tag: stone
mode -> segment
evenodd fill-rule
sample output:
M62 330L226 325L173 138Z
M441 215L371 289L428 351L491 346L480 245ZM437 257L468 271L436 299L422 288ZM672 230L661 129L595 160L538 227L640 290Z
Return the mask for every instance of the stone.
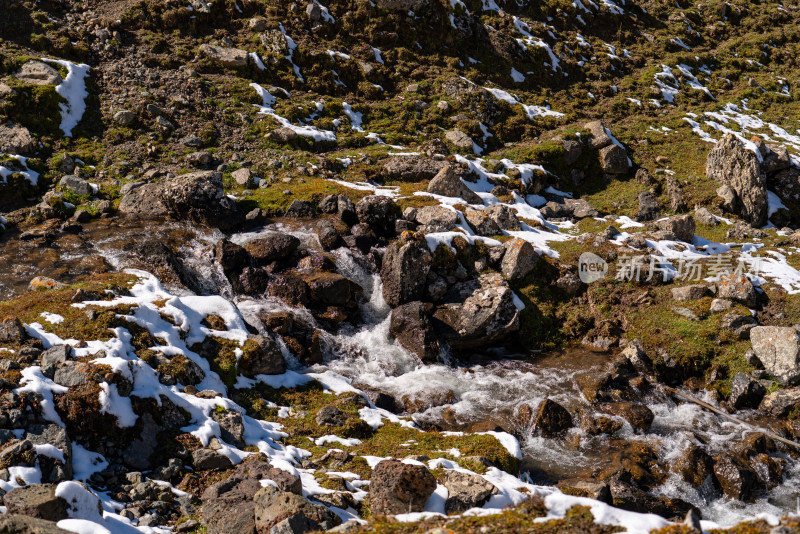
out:
M275 232L248 242L243 246L257 265L266 265L274 261L287 259L296 252L300 245L300 240L296 237L289 234Z
M672 471L677 473L683 480L695 488L699 488L703 486L709 477L713 476L713 468L714 462L710 455L701 447L690 443L687 448L683 452L670 467Z
M767 394L759 405L759 409L777 417L783 417L800 405L800 388L788 388L776 391Z
M34 484L13 489L4 495L4 504L9 514L19 514L50 521L59 521L67 518L67 502L62 498L56 496L56 486L52 484Z
M238 362L238 368L240 373L249 378L254 378L259 374L270 375L281 374L285 372L287 368L287 364L281 351L277 344L271 337L264 335L249 335L242 349L243 353Z
M57 69L43 62L34 60L30 60L23 64L21 68L13 76L24 83L39 85L58 85L63 81Z
M374 515L393 515L418 512L422 512L428 499L433 493L437 486L436 479L425 466L408 464L403 463L397 460L390 459L381 461L374 467L370 481L370 488L369 503Z
M459 218L457 212L439 205L437 206L427 206L417 209L415 213L415 220L418 224L423 225L425 233L438 232L443 232L451 230L459 223Z
M48 378L53 379L57 366L70 361L72 349L69 345L62 344L60 345L56 345L45 351L40 355L40 359L42 372Z
M599 150L609 146L614 142L608 134L602 122L600 121L592 121L584 125L584 129L589 131L591 138L591 148L595 150Z
M789 168L792 166L792 161L789 153L786 147L781 145L768 145L768 153L763 159L762 165L765 172L768 176Z
M773 176L768 176L767 181L768 189L774 191L784 202L791 203L797 203L800 199L800 168L796 167L792 167L776 172Z
M654 414L646 405L638 403L625 401L621 401L602 404L599 408L603 412L622 417L629 422L634 429L645 432L649 429L654 419Z
M399 181L417 182L425 180L431 180L446 166L445 162L429 158L418 156L394 156L386 161L383 166L383 172L388 179Z
M255 178L249 168L241 168L231 173L231 177L233 178L237 185L248 188L252 188L255 187Z
M213 161L213 157L211 153L207 151L199 151L188 154L185 158L187 163L196 167L204 167L210 165Z
M796 327L756 326L750 330L750 339L754 352L763 365L766 371L784 385L792 384L800 380L800 333Z
M129 126L135 122L137 118L135 113L129 110L121 110L116 112L113 116L113 121L122 126Z
M709 311L713 313L720 313L729 310L733 305L731 301L726 299L721 299L717 298L712 301Z
M342 239L334 224L330 221L326 219L322 219L315 224L314 230L323 249L327 251L337 248L342 245Z
M436 320L434 326L454 350L483 347L505 338L519 330L519 311L514 303L513 293L507 282L498 273L485 273L474 279L457 283L449 289L443 299L443 304L436 309L433 316Z
M200 294L200 285L196 277L173 250L159 240L155 239L149 239L135 244L131 251L141 263L141 267L157 276L162 283L183 287Z
M267 486L257 492L253 498L255 527L258 534L300 534L328 530L341 524L341 519L325 506L310 502L302 496L292 492L284 491L272 486Z
M445 139L457 148L464 150L472 150L474 145L472 138L461 130L456 129L454 130L450 130L445 133Z
M635 220L642 221L649 221L657 219L660 215L660 206L654 195L649 192L641 192L638 197L639 209Z
M0 323L0 342L20 342L27 338L27 333L21 321L16 317L8 317L1 320Z
M216 64L227 67L243 67L247 65L249 58L248 52L244 50L223 47L207 44L200 45L200 52Z
M314 23L318 23L322 18L322 11L321 7L317 4L313 3L308 3L305 10L307 16L310 21Z
M737 410L749 408L753 409L759 406L766 393L764 386L758 381L745 374L740 372L734 376L731 385L731 391L729 401L731 405Z
M399 306L392 310L390 322L390 332L404 348L415 355L424 362L432 363L437 361L440 353L439 343L430 320L432 305L418 301L414 301Z
M89 183L84 180L83 179L73 175L64 175L59 182L59 186L62 190L66 190L74 193L79 196L85 196L93 194L93 190Z
M739 302L751 308L757 306L759 298L757 290L750 280L745 276L735 273L727 275L720 275L717 284L717 297L724 298Z
M743 315L735 313L729 313L724 316L720 322L720 327L729 330L742 339L747 339L751 329L758 325L756 319L750 315Z
M750 501L756 486L757 478L755 473L752 469L739 459L729 454L722 454L716 461L714 465L714 473L724 493L730 498L743 501Z
M655 227L662 232L670 234L676 239L684 242L691 243L693 239L696 229L696 223L691 215L687 214L670 217L664 220L659 221L655 223Z
M513 230L511 231L521 230L521 224L514 209L504 204L495 204L484 208L485 213L503 230Z
M445 502L445 514L460 514L470 509L482 507L491 497L499 492L498 488L479 475L452 470L444 470L439 479L440 483L448 489L448 496Z
M754 226L760 227L767 223L767 208L766 175L756 155L747 149L743 143L731 134L728 134L713 147L708 156L706 164L706 172L709 179L716 180L730 187L735 194L733 210ZM730 197L730 192L726 190L725 195Z
M282 144L287 144L298 139L299 135L294 129L287 127L281 127L276 129L275 129L268 134L268 137L271 141Z
M621 146L616 144L612 144L600 150L600 160L602 169L605 173L613 175L619 175L627 173L630 167L630 162L626 150Z
M431 256L426 244L415 240L404 243L394 242L387 246L384 256L380 273L383 284L382 292L385 301L393 308L409 302L421 300L425 291L428 274L430 270Z
M360 295L362 290L359 286L342 275L337 273L325 272L315 272L303 276L303 278L309 288L311 300L325 305L334 306L353 306L358 295Z
M533 422L536 430L546 437L551 437L559 434L574 426L571 414L562 406L556 402L546 398L540 405Z
M370 195L360 200L355 207L356 214L359 222L365 225L380 236L390 236L394 234L395 220L401 216L400 210L394 202L389 197L381 195Z
M144 218L158 218L167 216L167 208L161 200L160 195L162 187L162 183L149 183L130 189L126 192L122 192L124 196L121 201L118 209L121 214L131 217Z
M318 425L338 427L343 426L347 420L346 414L336 407L331 405L323 407L319 410L315 418Z
M475 204L482 205L482 201L479 196L467 187L459 175L457 166L450 165L440 170L431 180L426 188L429 193L450 197L461 198L470 204Z
M192 452L192 464L195 470L195 471L216 470L222 470L229 469L233 467L231 460L228 457L209 449L201 448Z
M711 289L704 285L700 284L694 284L687 286L671 288L672 299L678 301L696 300L713 295Z
M55 522L23 515L12 513L0 514L0 534L69 534L70 531L65 530L58 527Z
M501 234L501 230L498 224L483 210L479 210L468 207L465 212L465 217L467 222L476 234L483 236L493 236Z
M257 16L251 18L248 22L248 26L252 31L257 32L261 32L267 30L267 21L263 17Z
M519 238L515 238L503 244L506 250L501 263L501 271L504 276L510 280L514 281L522 279L530 273L536 265L539 259L539 255L530 243Z
M236 201L227 196L223 190L222 177L221 173L210 171L198 171L191 173L177 176L163 183L159 191L159 197L168 214L177 220L190 220L198 223L216 227L223 231L232 230L244 224L245 214Z
M37 144L27 128L11 124L0 124L0 152L17 155L30 156L34 155L37 149Z
M61 365L57 367L52 378L55 383L62 386L76 388L89 382L93 373L89 367L84 363L69 362L68 364Z
M696 206L694 210L694 218L698 223L716 226L719 222L716 217L711 211L706 208L702 206Z

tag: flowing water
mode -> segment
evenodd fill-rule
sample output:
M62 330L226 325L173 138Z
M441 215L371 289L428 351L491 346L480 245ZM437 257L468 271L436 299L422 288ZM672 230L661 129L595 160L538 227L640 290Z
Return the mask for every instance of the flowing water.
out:
M514 415L521 405L535 407L546 398L554 399L574 413L590 406L573 380L578 373L601 369L611 356L579 349L540 354L488 354L485 360L456 365L449 362L423 364L391 339L389 332L389 308L382 298L380 278L370 267L368 259L344 248L333 252L338 270L364 289L361 305L362 323L324 334L325 361L312 370L330 370L345 376L354 383L377 388L395 396L421 399L446 393L455 401L447 406L432 407L413 416L422 424L437 424L452 428L467 428L474 423L495 422L526 437L523 441L524 467L536 483L552 483L585 470L603 468L631 439L648 443L658 451L660 459L669 464L691 444L705 444L712 454L722 452L750 432L749 428L730 422L692 403L677 403L671 398L655 391L647 402L656 417L648 434L636 434L627 422L613 438L588 436L576 427L562 440L530 436L524 429L516 428ZM157 238L178 249L186 265L200 278L203 292L222 295L235 301L248 323L259 325L257 318L262 312L291 311L297 320L315 326L315 320L307 310L290 307L273 298L234 297L230 286L212 256L211 245L223 235L212 231L204 232L176 223L153 228L143 224L100 221L85 226L84 233L59 238L42 247L40 242L4 238L0 262L10 268L0 281L0 299L23 291L32 276L47 275L67 281L84 273L81 266L94 265L100 257L112 270L135 264L128 252L136 241ZM694 489L673 474L652 493L687 500L700 508L705 518L726 526L762 514L780 515L795 511L800 493L800 462L787 456L786 480L766 497L745 505L708 491ZM270 232L291 232L308 247L319 248L314 234L300 225L273 224L259 230L235 235L230 238L239 245Z

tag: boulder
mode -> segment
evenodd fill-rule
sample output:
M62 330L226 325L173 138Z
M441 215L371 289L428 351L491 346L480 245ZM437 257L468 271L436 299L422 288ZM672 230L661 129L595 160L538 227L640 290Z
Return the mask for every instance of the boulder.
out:
M695 220L699 223L704 224L715 226L719 224L719 222L716 217L708 208L697 205L694 210L694 216Z
M71 532L58 527L55 522L23 515L11 513L0 514L0 534L68 534Z
M233 172L231 175L237 185L242 186L247 188L251 188L255 187L255 177L249 168L240 168Z
M328 272L317 272L303 275L303 278L310 290L310 296L313 301L321 304L333 306L353 306L356 298L361 294L361 287L340 274Z
M766 394L759 406L759 410L767 412L774 416L779 417L785 416L800 405L800 388L786 388Z
M479 210L468 207L465 212L465 218L467 222L476 234L483 236L493 236L501 234L501 230L498 224L487 214L485 210Z
M43 62L34 60L30 60L25 63L13 76L24 83L39 85L58 85L63 81L58 71L51 66Z
M229 458L215 451L205 448L201 448L192 452L192 465L195 471L216 470L223 470L232 468L233 464Z
M317 412L315 419L318 425L323 426L341 427L347 422L347 415L335 406L330 405L322 408Z
M295 493L281 490L273 486L266 486L257 492L254 497L254 515L256 531L260 534L300 534L328 530L341 524L341 519L326 507L320 504L311 503L302 496Z
M0 321L0 342L20 342L26 338L27 338L27 333L21 321L16 317L7 317Z
M247 65L249 59L249 55L247 51L233 48L229 48L206 44L200 45L200 52L216 64L227 67L243 67Z
M315 224L314 230L323 249L326 250L332 250L341 246L342 242L341 237L334 224L330 220L322 219Z
M621 417L628 421L635 430L639 430L645 432L649 429L654 419L654 414L646 405L638 403L625 401L606 403L601 405L599 409L604 412Z
M608 134L602 122L600 121L592 121L585 124L583 128L589 131L591 138L591 148L595 150L599 150L609 146L614 142Z
M547 399L542 402L534 419L534 425L536 430L546 437L551 437L565 431L574 426L571 414L561 405L554 401Z
M686 213L686 215L673 216L655 223L655 227L660 231L669 234L662 237L669 240L674 235L673 239L691 243L695 234L696 226L693 216Z
M393 515L418 512L422 512L428 499L433 493L437 486L436 479L425 466L408 464L392 459L380 461L373 470L370 480L370 507L375 515Z
M431 180L426 188L428 192L434 194L448 197L461 198L470 204L475 204L482 205L482 201L480 197L465 185L459 174L460 168L452 165L450 165L441 169Z
M425 243L415 240L404 243L395 242L386 247L381 269L382 290L385 301L393 308L409 302L421 300L424 294L428 274L430 270L431 255Z
M757 477L754 471L745 463L739 458L729 454L724 454L717 458L714 467L714 473L719 484L725 494L730 498L743 501L748 501L752 499L753 493L757 485Z
M472 508L480 508L494 495L500 492L498 488L479 475L447 469L440 475L439 481L448 491L448 496L445 502L445 514L460 514Z
M706 297L712 296L713 294L710 288L702 284L693 284L688 286L678 287L671 289L672 299L678 301L697 300Z
M121 214L131 217L142 218L159 218L167 216L168 212L167 208L160 198L160 193L163 186L161 183L150 183L141 185L130 189L125 193L119 205L118 210Z
M235 281L244 268L250 266L251 257L245 248L226 239L221 239L214 245L214 258L221 267L224 273L232 283Z
M292 235L283 233L271 233L264 237L255 239L246 243L244 247L253 259L257 265L266 265L274 261L286 259L294 253L300 245L300 240Z
M639 208L636 216L636 220L641 221L650 221L656 219L660 216L660 206L654 195L649 192L641 192L638 198Z
M720 327L729 330L742 339L747 339L751 329L758 325L757 320L751 315L743 315L731 312L723 316L720 322Z
M768 145L768 153L763 159L762 165L764 170L768 177L771 175L788 168L793 164L789 153L786 147L781 145ZM768 186L769 184L769 177L768 179Z
M59 521L67 518L67 503L63 498L56 496L56 486L52 484L41 485L33 484L13 489L4 495L4 504L9 514L20 514L50 521Z
M708 477L713 476L713 467L714 463L712 458L703 448L691 443L687 448L676 460L670 467L672 471L677 473L683 480L691 485L695 488L699 488L705 484Z
M236 201L228 197L223 190L222 177L221 173L212 171L200 171L178 176L163 183L161 187L159 196L169 215L178 220L188 220L218 228L223 231L231 230L241 225L245 219L245 214Z
M294 199L284 213L285 217L298 218L312 218L315 214L314 206L311 202L297 199Z
M720 275L717 284L718 289L716 294L720 298L725 298L739 302L749 307L755 307L758 303L758 292L750 280L745 276L734 273L727 275Z
M454 130L450 130L445 133L445 139L458 149L465 150L472 150L474 146L474 142L472 138L461 130L455 129Z
M51 379L53 378L57 367L60 365L70 361L72 350L69 345L61 344L60 345L56 345L46 350L40 355L40 359L42 374Z
M183 262L173 250L161 241L156 239L150 239L135 244L131 251L141 263L143 269L155 275L164 284L184 287L196 293L201 293L200 284L191 270L185 266Z
M735 199L732 206L736 212L751 224L758 227L763 226L767 221L767 209L766 176L757 156L746 148L744 144L732 134L728 134L714 146L708 155L706 166L707 177L730 187L735 194Z
M398 181L417 182L431 179L445 167L445 162L419 156L395 156L386 161L383 166L384 172L389 179Z
M530 273L536 265L539 259L539 255L530 243L517 237L504 244L505 252L500 267L502 274L508 279L513 281L522 279Z
M503 230L521 230L521 224L514 209L504 204L494 204L484 208L484 212Z
M64 175L59 182L59 187L63 190L69 191L79 196L85 196L93 194L93 189L87 181L74 175Z
M252 378L260 374L271 375L284 373L287 368L286 362L282 353L276 342L270 336L260 335L249 335L242 349L243 353L238 362L238 368L240 373L247 377Z
M443 232L451 230L459 223L459 217L457 211L438 205L436 206L426 206L416 210L415 217L415 222L424 226L425 233L439 232Z
M441 304L434 313L434 325L453 349L462 349L483 347L505 338L519 330L519 311L514 303L512 291L505 280L498 273L485 273L475 279L457 283L446 293Z
M388 236L393 235L395 226L395 220L401 217L400 210L391 198L381 195L372 195L363 198L355 206L356 214L359 222L367 226L378 235L383 236Z
M630 167L630 162L626 150L621 146L616 144L612 144L599 151L601 167L606 174L619 175L627 173Z
M760 382L743 373L737 373L734 377L731 384L730 403L735 409L757 408L766 394L766 390Z
M796 167L791 167L777 172L773 175L767 178L767 184L768 188L776 193L784 202L791 203L795 203L800 202L800 168Z
M404 348L413 353L424 362L436 362L440 353L440 347L430 320L430 316L433 310L432 305L418 301L414 301L396 307L391 313L390 332Z
M9 154L28 156L32 156L37 150L37 144L27 128L11 124L0 124L0 151Z

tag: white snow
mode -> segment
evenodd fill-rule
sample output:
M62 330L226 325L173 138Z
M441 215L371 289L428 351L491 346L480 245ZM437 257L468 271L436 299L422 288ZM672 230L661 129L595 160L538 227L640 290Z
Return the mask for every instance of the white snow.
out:
M46 58L42 58L43 61L57 64L67 69L68 74L56 88L56 92L65 99L67 103L60 103L62 121L60 127L66 137L72 137L72 132L84 115L86 108L86 100L88 93L85 79L89 72L90 68L87 64L76 64L70 61Z

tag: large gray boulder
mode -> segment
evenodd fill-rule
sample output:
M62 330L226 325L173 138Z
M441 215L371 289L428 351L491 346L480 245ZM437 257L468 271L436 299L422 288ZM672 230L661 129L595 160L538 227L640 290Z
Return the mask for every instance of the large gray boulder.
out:
M518 238L514 238L504 244L505 252L501 264L501 271L504 276L510 280L520 280L529 274L534 268L540 256L529 242Z
M428 185L427 190L430 193L443 196L461 198L471 204L482 204L481 198L464 184L460 176L459 168L453 165L442 168L433 178Z
M24 83L39 85L57 85L62 82L62 78L57 70L51 66L40 61L32 60L25 63L13 76Z
M758 293L755 287L749 279L744 276L734 273L727 275L721 275L718 280L717 284L718 288L717 295L720 298L725 298L739 302L749 307L755 307L758 303Z
M62 190L70 191L79 196L85 196L90 195L94 192L91 186L86 180L74 175L64 175L59 182L59 185Z
M243 353L238 362L239 371L245 376L253 378L257 375L262 374L271 375L284 373L287 367L286 362L280 349L277 344L271 337L262 335L250 335L242 349Z
M21 126L0 124L0 152L17 155L32 156L36 150L36 143L27 128Z
M496 273L486 273L475 279L455 284L444 297L444 303L434 312L434 318L439 322L435 325L441 330L441 334L454 349L463 349L483 347L502 339L519 330L519 311L514 303L513 292L504 278Z
M429 318L433 307L428 303L416 301L399 306L392 311L390 325L390 332L404 348L413 353L423 361L428 362L436 362L440 352L440 347Z
M273 486L267 486L257 492L254 497L255 512L255 526L258 533L302 534L308 532L325 531L341 524L341 519L326 507L320 504L310 502L302 496L291 492L281 490Z
M767 210L766 175L756 154L748 150L743 143L730 133L719 141L709 154L706 163L707 178L716 180L730 187L736 195L735 208L737 213L754 226L763 226L767 221Z
M409 302L421 300L423 296L431 263L431 255L425 243L415 240L404 243L395 242L387 246L382 263L381 274L381 279L383 283L383 296L386 302L393 308Z
M440 483L448 489L448 497L445 502L445 514L460 514L472 508L480 508L495 494L499 493L498 488L479 475L452 470L445 470L439 478Z
M399 207L389 197L381 195L370 195L360 200L355 207L356 215L359 222L379 235L387 236L394 234L395 222L401 215Z
M245 220L245 214L236 202L225 194L222 182L222 173L210 171L200 171L175 177L163 183L159 192L160 199L170 216L179 220L188 220L218 228L224 231L231 230L241 225Z
M459 223L459 217L457 212L440 205L435 206L426 206L416 210L415 217L415 221L424 227L423 229L426 233L437 232L443 232L451 230Z
M5 513L0 516L0 534L69 534L69 531L59 528L55 522L14 513Z
M750 330L750 338L755 354L764 366L766 371L784 385L795 383L800 379L800 333L797 327L756 326Z
M40 485L34 484L13 489L4 496L4 503L8 513L25 515L50 521L58 521L67 518L67 503L63 498L56 496L56 486L51 484Z
M670 217L656 222L655 226L661 234L656 237L663 239L675 239L686 242L691 243L693 239L696 229L696 224L692 215L686 214Z
M160 192L162 188L162 184L158 183L151 183L142 185L130 189L123 197L119 204L118 211L122 214L129 217L156 218L165 217L168 213L166 207L160 198Z
M228 48L206 44L200 45L200 51L213 62L226 67L243 67L247 65L249 59L249 55L247 51L234 48Z
M384 164L384 172L389 179L403 181L411 181L415 182L425 180L429 180L435 176L440 170L446 166L446 162L415 155L406 155L402 156L395 156L387 160Z
M436 479L425 466L406 464L394 459L380 461L373 470L370 480L370 507L375 515L395 515L422 511L428 499L433 493L437 486Z

